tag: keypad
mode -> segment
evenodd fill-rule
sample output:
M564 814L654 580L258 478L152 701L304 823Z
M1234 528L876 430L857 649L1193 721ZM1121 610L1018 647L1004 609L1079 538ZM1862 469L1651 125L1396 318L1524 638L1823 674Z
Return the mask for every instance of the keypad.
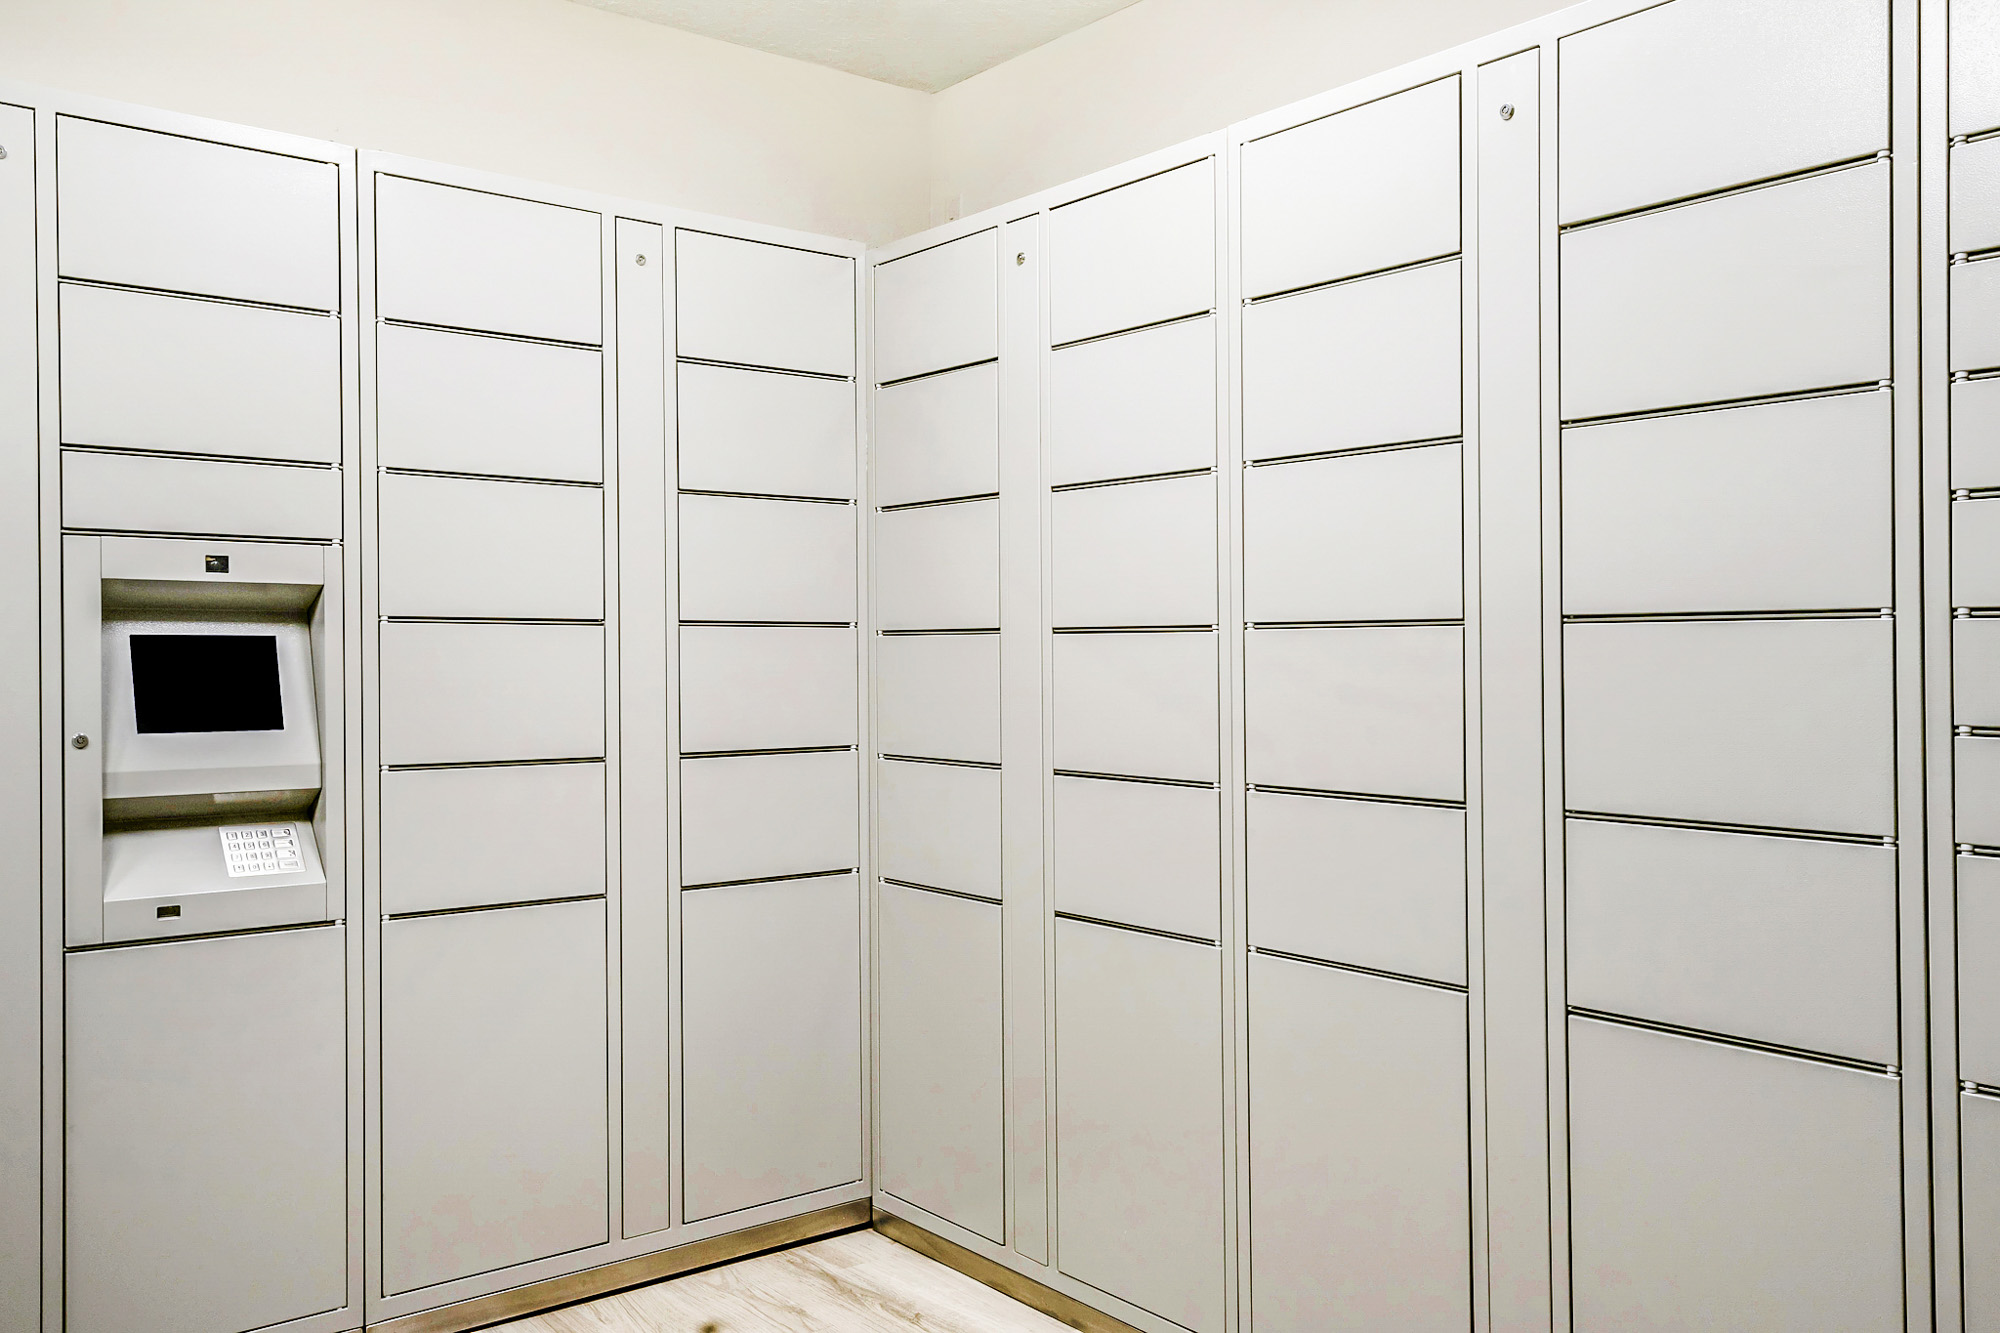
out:
M301 872L305 869L299 829L296 823L251 825L225 827L219 830L228 876L235 877Z

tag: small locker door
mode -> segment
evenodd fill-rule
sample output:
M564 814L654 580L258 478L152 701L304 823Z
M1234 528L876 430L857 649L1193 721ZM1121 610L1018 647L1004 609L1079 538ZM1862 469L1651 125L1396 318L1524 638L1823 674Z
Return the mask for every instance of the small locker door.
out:
M881 384L992 359L998 355L997 254L998 232L991 229L884 263L875 267L875 377Z
M878 761L875 792L878 839L877 872L886 878L998 900L1001 894L1001 778L997 768L883 758Z
M2000 1098L1988 1093L1964 1093L1959 1098L1962 1176L1962 1252L1964 1260L1964 1308L1966 1333L1993 1333L2000 1328Z
M681 876L683 885L700 885L767 877L854 869L858 865L859 781L857 757L850 749L819 752L715 756L681 761Z
M879 507L998 494L998 364L991 362L878 389L875 396L874 501Z

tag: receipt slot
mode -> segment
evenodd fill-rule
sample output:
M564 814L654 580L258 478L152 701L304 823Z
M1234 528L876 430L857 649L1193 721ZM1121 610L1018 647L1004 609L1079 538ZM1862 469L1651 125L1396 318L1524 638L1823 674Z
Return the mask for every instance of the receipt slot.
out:
M340 608L338 548L244 542L71 536L64 540L66 935L70 947L330 921L343 916L338 858L322 854L339 839Z

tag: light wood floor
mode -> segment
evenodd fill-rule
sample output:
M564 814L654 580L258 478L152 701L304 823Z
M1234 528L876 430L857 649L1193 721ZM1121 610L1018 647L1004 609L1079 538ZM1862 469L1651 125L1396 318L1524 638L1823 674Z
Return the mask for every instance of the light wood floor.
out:
M873 1231L862 1230L743 1260L498 1326L494 1333L911 1333L1071 1333L1069 1327Z

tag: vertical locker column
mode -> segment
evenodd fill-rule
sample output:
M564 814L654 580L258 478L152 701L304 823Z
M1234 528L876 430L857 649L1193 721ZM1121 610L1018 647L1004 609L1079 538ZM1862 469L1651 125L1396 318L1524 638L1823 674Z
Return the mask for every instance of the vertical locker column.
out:
M380 913L379 1314L398 1314L508 1283L497 1272L609 1240L606 923L608 865L605 510L602 217L594 212L381 173L373 177L375 265L375 759L379 769L373 869Z
M854 260L840 256L683 229L675 233L678 380L679 864L683 1025L683 1221L698 1221L847 1184L862 1177L860 853Z
M1469 1326L1470 1316L1466 908L1459 80L1455 75L1250 142L1243 150L1243 591L1246 729L1252 1325L1257 1331Z
M1063 1273L1199 1333L1218 1333L1224 1323L1226 1262L1222 970L1220 673L1218 571L1216 160L1205 158L1049 211L1049 339L1046 459L1053 682L1050 790L1055 937L1056 1264Z
M1572 1320L1577 1330L1752 1323L1768 1329L1891 1328L1904 1323L1902 1065L1914 1059L1899 1036L1897 700L1889 210L1887 5L1871 0L1794 4L1679 0L1565 38L1560 45L1561 561Z
M1003 1117L999 639L999 403L997 233L988 230L879 265L874 270L875 363L874 598L877 673L876 818L879 1152L876 1188L996 1242L1006 1243Z

